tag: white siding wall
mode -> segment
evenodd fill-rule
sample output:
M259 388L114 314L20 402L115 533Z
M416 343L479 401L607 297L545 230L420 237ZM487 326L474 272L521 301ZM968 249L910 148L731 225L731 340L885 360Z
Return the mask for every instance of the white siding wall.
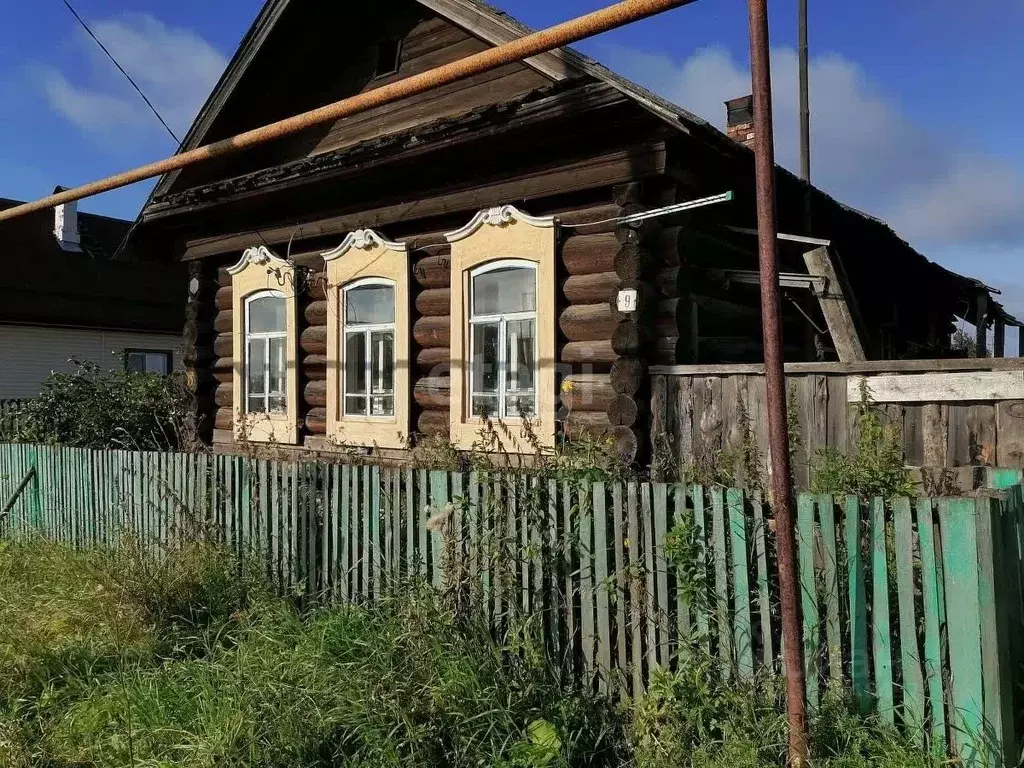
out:
M38 394L42 383L52 371L74 371L75 365L67 361L72 358L95 363L105 370L121 366L120 353L127 348L171 351L175 370L181 367L181 336L177 334L162 334L24 326L0 325L0 400L27 398Z

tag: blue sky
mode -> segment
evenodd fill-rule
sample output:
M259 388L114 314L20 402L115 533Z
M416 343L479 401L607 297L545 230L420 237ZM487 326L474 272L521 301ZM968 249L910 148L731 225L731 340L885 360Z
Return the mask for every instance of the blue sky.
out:
M1024 112L1017 79L1024 68L1024 0L929 0L861 0L855 3L811 0L813 174L816 183L843 200L883 218L932 259L1004 289L1006 305L1024 317L1024 143L1019 140ZM82 32L59 0L2 0L5 22L0 28L0 197L33 198L49 192L55 184L73 185L170 153L174 143ZM134 76L181 135L258 10L260 0L163 0L77 0L76 7ZM722 100L749 92L746 0L700 0L692 5L582 44L589 54L721 126L724 119ZM795 0L770 0L778 160L794 168L796 161ZM604 0L496 0L505 9L535 28L604 6ZM139 185L85 202L82 209L130 218L137 213L149 185Z

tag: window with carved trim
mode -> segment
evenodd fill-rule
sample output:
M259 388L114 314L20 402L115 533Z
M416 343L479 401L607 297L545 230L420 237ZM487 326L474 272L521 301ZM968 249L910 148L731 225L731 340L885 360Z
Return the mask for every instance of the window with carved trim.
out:
M268 290L255 293L245 299L245 411L250 414L259 413L284 414L287 409L286 383L287 379L287 329L285 296L281 291Z
M395 410L395 281L376 278L368 278L351 283L343 288L344 323L343 336L343 412L346 417L394 417Z

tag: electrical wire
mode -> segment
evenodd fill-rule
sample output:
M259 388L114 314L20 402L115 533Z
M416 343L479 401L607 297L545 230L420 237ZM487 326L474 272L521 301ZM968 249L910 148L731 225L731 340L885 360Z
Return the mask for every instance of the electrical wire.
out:
M88 25L77 12L69 0L62 0L65 6L86 32L96 43L99 47L133 87L179 147L181 146L181 141L132 77L128 73L93 32Z
M733 201L733 192L729 191L721 194L667 206L638 213L591 222L576 224L562 224L562 228L579 228L612 223L634 223L653 218L670 215L680 212L719 203Z

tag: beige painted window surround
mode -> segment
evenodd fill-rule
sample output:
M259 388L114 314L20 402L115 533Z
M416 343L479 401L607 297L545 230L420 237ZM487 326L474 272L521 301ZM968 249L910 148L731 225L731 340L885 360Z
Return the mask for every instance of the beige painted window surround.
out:
M486 422L472 413L471 370L472 325L490 321L502 350L508 345L508 353L499 357L498 394L492 398L497 405L493 421L500 419L512 437L498 429L503 449L508 452L529 453L533 451L523 419L513 413L512 403L521 395L526 403L532 396L536 414L530 419L532 432L542 447L554 448L556 431L555 340L555 270L557 227L554 217L533 217L508 205L481 211L464 227L445 236L451 244L451 377L450 430L452 442L459 448L470 449L479 439ZM534 306L523 311L490 316L478 311L475 316L471 305L473 276L515 271L517 280L528 280L524 267L530 268L535 276ZM532 317L534 339L534 365L532 387L528 397L518 391L516 375L509 366L515 365L512 322L529 322Z
M299 417L297 362L297 301L295 291L295 268L291 263L277 256L264 246L255 246L246 250L238 262L227 270L232 277L233 351L233 419L235 438L240 441L267 442L293 445L298 443ZM283 328L250 332L250 309L259 299L283 300L284 321ZM274 386L271 371L277 371L270 358L272 354L281 357L283 340L284 386ZM250 399L250 390L259 393ZM262 366L262 371L255 370L255 366ZM254 359L250 361L250 348Z
M337 444L365 447L404 448L408 443L410 415L410 353L409 258L406 244L388 241L372 230L359 230L349 234L337 248L324 253L328 306L327 413L327 437ZM394 310L390 319L376 316L369 322L347 321L347 300L355 295L352 291L361 288L379 288L374 301L381 305L390 287ZM372 363L365 372L363 397L350 394L362 388L346 381L346 336L358 337L364 333L367 340L364 353ZM390 376L381 361L386 359L385 340L390 332L392 341L391 358L393 368ZM381 307L370 304L362 310L376 313Z

